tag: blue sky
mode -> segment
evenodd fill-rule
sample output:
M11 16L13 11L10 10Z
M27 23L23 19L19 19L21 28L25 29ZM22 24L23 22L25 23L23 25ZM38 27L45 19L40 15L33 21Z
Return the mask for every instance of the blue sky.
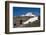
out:
M25 14L29 12L31 12L38 16L40 15L40 8L34 8L22 7L13 7L13 16L19 16Z

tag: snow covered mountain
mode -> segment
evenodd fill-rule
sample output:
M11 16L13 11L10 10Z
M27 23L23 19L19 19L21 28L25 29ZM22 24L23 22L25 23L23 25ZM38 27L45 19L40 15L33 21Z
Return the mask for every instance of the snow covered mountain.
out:
M35 15L31 12L29 12L24 15L20 15L23 16L37 16Z
M23 22L23 24L28 24L29 22L33 22L37 20L38 20L38 16L34 15L34 14L30 12L28 13L24 14L26 15L20 15L23 16L34 16L34 17L27 20L28 21Z

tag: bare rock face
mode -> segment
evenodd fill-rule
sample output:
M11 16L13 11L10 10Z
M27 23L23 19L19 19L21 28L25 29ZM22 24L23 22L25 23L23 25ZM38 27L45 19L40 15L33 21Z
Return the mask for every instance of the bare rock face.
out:
M17 27L33 27L40 26L40 21L41 20L37 20L33 22L29 22L28 24L23 24L23 22L24 22L31 18L35 18L34 17L30 17L29 15L29 17L25 16L26 17L13 17L13 24L14 28ZM39 17L37 18L39 19Z
M21 26L19 25L24 24L22 23L28 20L28 19L34 17L32 16L33 17L27 16L22 17L20 16L16 16L18 17L13 17L13 24L16 24L16 27Z

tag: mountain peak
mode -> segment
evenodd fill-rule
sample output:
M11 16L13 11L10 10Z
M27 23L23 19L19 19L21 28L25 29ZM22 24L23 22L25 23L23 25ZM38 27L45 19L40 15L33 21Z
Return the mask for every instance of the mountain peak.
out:
M36 16L37 15L35 15L31 12L26 13L25 15L24 14L20 16Z

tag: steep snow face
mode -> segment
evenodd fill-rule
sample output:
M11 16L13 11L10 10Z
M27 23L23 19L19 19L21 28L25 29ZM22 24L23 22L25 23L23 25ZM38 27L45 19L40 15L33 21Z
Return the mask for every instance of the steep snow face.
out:
M37 18L39 17L33 17L35 18L31 18L24 22L22 23L24 24L28 24L29 22L33 22L39 19Z
M20 15L23 16L36 16L31 12L29 12L24 15Z

